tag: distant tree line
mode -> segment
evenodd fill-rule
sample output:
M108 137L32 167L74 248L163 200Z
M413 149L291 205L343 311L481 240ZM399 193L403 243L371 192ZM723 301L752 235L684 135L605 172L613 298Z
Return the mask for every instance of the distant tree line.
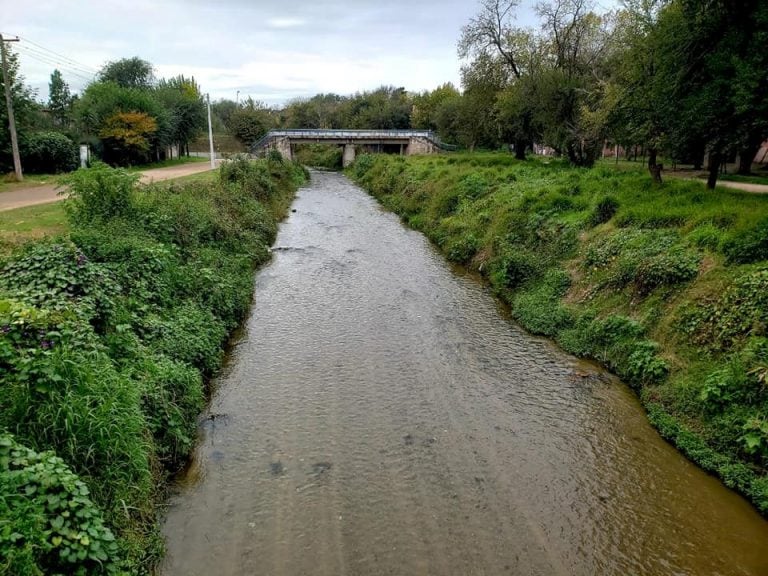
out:
M577 166L592 166L606 143L644 152L652 178L661 181L660 156L700 168L707 156L711 187L724 161L739 157L739 171L746 174L761 143L768 135L768 1L756 0L625 0L619 10L598 12L589 0L550 0L537 4L538 26L533 29L514 25L519 0L481 0L477 15L464 26L457 47L463 61L460 90L449 83L415 95L402 88L384 87L348 96L322 94L289 102L283 109L271 111L260 105L246 113L260 120L253 136L270 127L307 128L419 128L436 130L443 139L470 149L508 147L522 160L535 144L548 147ZM251 137L233 125L233 129L246 142Z

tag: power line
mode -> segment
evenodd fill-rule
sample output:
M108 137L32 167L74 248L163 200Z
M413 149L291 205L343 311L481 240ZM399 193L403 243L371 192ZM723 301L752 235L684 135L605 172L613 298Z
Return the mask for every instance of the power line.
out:
M34 46L37 51L41 51L61 62L64 62L73 67L81 70L90 74L95 74L98 72L95 68L53 50L22 36L18 36L22 42Z
M45 60L60 66L89 76L94 76L95 72L80 67L61 60L44 52L38 50L27 45L22 42L19 46L20 51L36 56L38 59Z
M22 48L18 53L48 65L59 68L65 72L82 80L89 82L93 80L95 76L94 74L71 68L69 66L65 65L60 62L47 57L36 52L31 51L26 47Z

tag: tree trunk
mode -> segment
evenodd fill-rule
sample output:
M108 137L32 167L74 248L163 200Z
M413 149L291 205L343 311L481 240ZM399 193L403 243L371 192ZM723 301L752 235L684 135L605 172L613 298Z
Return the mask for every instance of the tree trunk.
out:
M719 151L712 151L709 155L708 177L707 184L707 189L713 189L715 188L720 168L722 155Z
M526 155L527 141L524 139L515 139L514 143L515 157L518 160L526 160Z
M663 168L662 165L657 163L657 156L658 152L656 148L648 148L648 168L653 181L656 184L661 184L662 182L661 172Z
M739 150L739 164L737 173L741 175L750 175L753 161L759 149L759 144L755 146L751 144Z

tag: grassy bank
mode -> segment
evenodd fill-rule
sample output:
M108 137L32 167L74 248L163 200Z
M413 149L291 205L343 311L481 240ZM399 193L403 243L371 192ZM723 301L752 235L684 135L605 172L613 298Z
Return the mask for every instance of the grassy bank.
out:
M0 264L0 574L147 574L163 550L158 531L156 505L163 496L163 481L183 464L195 442L196 420L205 400L205 381L219 369L228 335L243 320L250 306L254 270L269 258L269 246L304 174L299 166L273 158L253 163L240 159L221 167L218 182L192 182L137 186L138 176L100 166L70 175L72 197L63 203L68 219L68 235L19 245Z
M672 180L657 188L643 170L575 169L557 161L529 160L522 163L502 154L460 154L430 157L362 156L348 173L412 227L425 233L450 259L480 271L511 308L515 317L527 330L553 338L568 352L598 360L625 380L639 393L655 426L693 460L751 499L763 515L768 512L768 198L721 189L709 191L697 181Z

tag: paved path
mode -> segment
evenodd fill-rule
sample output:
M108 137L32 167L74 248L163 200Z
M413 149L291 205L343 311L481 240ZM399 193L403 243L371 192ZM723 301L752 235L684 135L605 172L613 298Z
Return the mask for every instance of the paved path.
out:
M739 182L718 179L716 186L727 188L758 194L768 194L768 185L762 184ZM664 171L662 176L683 179L693 179L706 184L706 180L698 177L698 173L693 173L689 171Z
M25 188L7 192L0 192L0 212L33 205L49 203L64 199L58 194L59 190L56 183ZM141 182L145 183L156 182L177 178L211 170L209 162L200 162L162 168L150 169L142 172Z

